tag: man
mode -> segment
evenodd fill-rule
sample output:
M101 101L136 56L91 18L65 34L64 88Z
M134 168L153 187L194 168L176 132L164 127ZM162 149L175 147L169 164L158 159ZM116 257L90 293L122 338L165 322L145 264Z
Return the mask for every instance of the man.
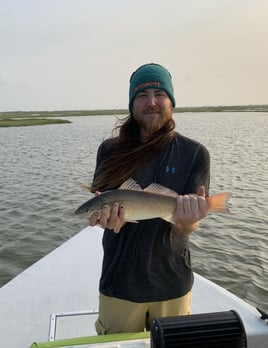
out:
M137 69L130 78L129 99L129 116L118 126L119 136L103 141L98 150L96 169L91 189L94 192L117 188L131 176L144 188L154 182L178 192L177 209L173 214L174 225L160 219L143 220L138 223L124 223L124 207L115 202L112 207L104 205L100 216L91 216L90 225L99 224L105 228L103 239L104 256L100 286L99 318L96 323L97 334L121 332L142 331L149 328L154 317L185 315L191 313L190 304L193 279L188 241L189 233L198 229L199 220L205 217L208 211L205 197L208 193L210 170L210 162L209 153L203 145L179 134L174 131L175 123L172 117L175 101L171 76L167 69L157 64L146 64Z

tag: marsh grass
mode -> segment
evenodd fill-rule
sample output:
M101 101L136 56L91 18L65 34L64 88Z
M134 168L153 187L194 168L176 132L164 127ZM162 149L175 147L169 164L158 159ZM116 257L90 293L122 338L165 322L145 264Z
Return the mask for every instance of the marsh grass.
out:
M71 123L70 121L57 119L44 119L40 118L30 119L16 119L12 118L8 119L9 118L3 119L0 118L0 127L12 127L31 126L43 125L56 124L62 124Z
M54 124L67 123L72 123L66 120L60 119L52 119L52 117L67 117L99 115L109 115L114 116L125 115L127 116L129 112L127 109L104 109L102 110L74 110L52 111L24 111L4 112L0 112L0 127L9 127L30 126ZM262 105L248 105L226 106L212 106L190 107L179 107L175 108L174 113L189 112L268 112L268 104L264 104Z

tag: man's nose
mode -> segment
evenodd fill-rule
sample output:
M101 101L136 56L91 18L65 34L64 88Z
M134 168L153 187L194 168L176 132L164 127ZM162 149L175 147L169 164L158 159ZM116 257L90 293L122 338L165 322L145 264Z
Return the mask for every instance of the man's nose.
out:
M155 106L156 104L156 98L153 94L149 94L147 97L147 105L150 106Z

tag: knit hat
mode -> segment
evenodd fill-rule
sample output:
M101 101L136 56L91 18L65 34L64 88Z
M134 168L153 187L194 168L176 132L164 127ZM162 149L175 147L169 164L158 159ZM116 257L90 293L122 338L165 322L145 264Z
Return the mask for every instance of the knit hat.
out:
M160 65L153 63L143 65L133 72L130 78L129 99L129 112L132 108L133 101L137 94L147 89L152 88L160 89L165 91L169 97L172 103L173 107L175 107L175 101L171 75L167 69Z

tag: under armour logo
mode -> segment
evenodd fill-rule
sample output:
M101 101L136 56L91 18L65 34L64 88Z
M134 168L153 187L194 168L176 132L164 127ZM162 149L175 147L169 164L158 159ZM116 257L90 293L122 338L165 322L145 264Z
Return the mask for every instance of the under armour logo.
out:
M165 171L165 173L175 174L176 172L176 167L174 167L166 166Z

